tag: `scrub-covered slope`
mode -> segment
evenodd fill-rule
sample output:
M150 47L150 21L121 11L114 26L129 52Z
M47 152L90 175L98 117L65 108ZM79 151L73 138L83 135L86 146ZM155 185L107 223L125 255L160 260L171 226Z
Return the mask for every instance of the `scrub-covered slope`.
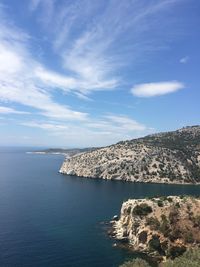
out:
M139 182L173 183L200 183L200 126L193 126L191 127L186 127L176 131L150 135L143 138L135 139L127 141L123 141L113 145L77 155L65 160L60 170L61 173L85 177L98 178Z

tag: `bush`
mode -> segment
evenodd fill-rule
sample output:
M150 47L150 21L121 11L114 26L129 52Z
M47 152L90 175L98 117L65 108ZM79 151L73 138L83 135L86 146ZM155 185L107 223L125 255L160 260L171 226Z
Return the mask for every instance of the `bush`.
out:
M193 249L185 252L182 256L178 257L174 260L168 260L165 264L164 262L163 267L199 267L200 265L200 249Z
M182 236L182 233L179 228L176 228L174 227L169 235L170 240L173 242L179 238L183 237Z
M146 231L142 231L141 233L140 231L139 238L139 242L145 244L147 240L147 232Z
M195 248L197 249L191 249L187 251L182 255L178 257L173 260L168 260L162 264L162 267L199 267L200 265L200 248ZM130 261L126 262L122 265L119 266L121 267L150 267L148 263L145 261L141 259L137 259Z
M133 210L133 214L139 216L145 216L152 212L152 208L148 205L144 203L143 204L137 205L135 206Z
M150 267L148 263L145 261L141 259L133 259L135 260L128 261L118 267Z
M196 217L192 217L192 221L194 225L194 227L200 227L200 217L198 214Z
M185 242L189 243L193 243L194 242L194 238L192 232L187 232L184 234L184 238Z
M153 250L157 250L155 251L161 252L162 249L161 248L160 240L158 236L157 235L153 235L151 240L150 240L148 244L150 249Z
M157 203L159 207L163 207L164 205L162 200L161 199L157 201Z
M172 258L173 259L183 254L186 250L187 249L183 246L174 246L170 248L168 254L168 256Z
M178 220L179 214L178 209L174 208L174 209L170 211L169 216L170 225L171 224L175 224Z
M163 215L161 225L160 223L160 227L159 229L162 234L166 237L168 237L170 233L171 229L170 228L169 222L166 217L167 216Z
M167 197L168 202L172 203L173 201L174 200L170 197Z
M153 217L150 217L146 219L146 225L149 225L151 230L158 230L160 226L160 223L158 219Z
M176 208L180 208L180 203L178 201L175 205Z

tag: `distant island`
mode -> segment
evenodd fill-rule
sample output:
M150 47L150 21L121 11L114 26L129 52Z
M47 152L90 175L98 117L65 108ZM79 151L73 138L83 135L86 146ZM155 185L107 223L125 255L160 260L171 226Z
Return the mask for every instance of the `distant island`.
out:
M95 150L97 148L90 147L92 148L74 148L70 149L56 148L49 148L47 149L34 151L28 152L26 153L37 154L61 154L66 156L67 157L71 157L77 154L78 154L91 151Z
M92 149L88 151L80 151L80 153L76 153L64 161L60 170L60 173L70 175L74 175L83 177L109 179L110 180L119 180L135 182L183 184L196 184L200 183L200 125L195 126L189 126L175 131L155 134L140 138L121 142L107 147Z
M195 197L185 196L170 196L166 197L157 197L149 199L131 199L123 203L119 220L115 217L113 221L111 221L112 227L111 236L120 241L123 242L123 245L134 251L143 252L162 261L168 259L173 259L183 254L186 250L198 248L200 244L200 199ZM172 265L175 266L188 266L186 265ZM135 266L143 266L142 264Z

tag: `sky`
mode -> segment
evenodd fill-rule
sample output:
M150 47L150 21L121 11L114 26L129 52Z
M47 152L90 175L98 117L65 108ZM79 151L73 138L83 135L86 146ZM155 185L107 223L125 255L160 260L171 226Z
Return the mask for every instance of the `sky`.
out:
M174 130L185 126L200 124L200 51L200 15L200 0L194 0L45 0L0 0L0 146L35 146L58 147L81 147L110 145L119 141L135 138L158 132Z

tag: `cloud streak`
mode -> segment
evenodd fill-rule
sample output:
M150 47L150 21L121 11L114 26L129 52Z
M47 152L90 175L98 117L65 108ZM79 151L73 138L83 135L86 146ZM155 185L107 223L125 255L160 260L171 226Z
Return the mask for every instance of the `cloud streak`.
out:
M51 32L46 31L57 54L62 59L62 66L66 72L67 79L74 80L66 90L72 89L86 95L92 92L103 90L112 90L126 83L123 79L124 71L122 70L136 63L141 58L148 54L161 49L167 45L170 41L176 28L170 27L170 21L165 22L164 18L168 16L169 12L179 4L182 0L167 0L159 1L155 0L146 2L137 0L125 2L121 1L110 0L106 1L76 0L70 2L66 5L62 5L60 1L56 0L49 0L47 5L41 5L40 16L43 16L44 9L51 14L51 19L47 18L48 27ZM38 2L38 0L33 0L33 2ZM62 88L62 81L60 85Z
M135 96L139 97L143 97L147 98L150 97L159 96L171 93L173 93L184 88L185 87L183 83L176 81L170 81L166 82L148 83L138 84L136 85L131 89L131 93Z
M15 110L15 109L8 107L0 106L0 114L17 114L21 115L22 113L22 115L27 114L31 114L28 112Z
M20 31L14 28L13 33L11 29L1 21L0 32L0 88L1 86L0 95L0 101L5 102L12 102L31 107L39 111L43 115L47 117L57 118L67 120L83 120L87 118L87 113L77 111L72 109L66 105L62 105L54 101L52 96L49 91L48 87L51 85L55 87L58 86L68 87L69 83L67 85L67 78L62 78L60 75L46 72L41 70L41 75L43 75L43 81L40 80L37 74L40 64L34 60L28 48L29 46L27 35ZM48 86L43 86L46 81Z

